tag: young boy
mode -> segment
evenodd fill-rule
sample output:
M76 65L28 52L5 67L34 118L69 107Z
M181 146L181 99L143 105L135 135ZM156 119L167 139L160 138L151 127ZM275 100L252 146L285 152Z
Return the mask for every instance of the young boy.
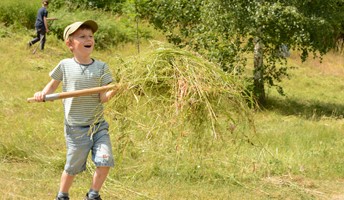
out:
M72 184L75 175L85 170L88 153L92 151L92 159L96 166L91 186L84 200L101 200L99 192L109 172L110 167L114 167L114 162L110 140L108 132L109 124L104 120L102 103L109 101L115 94L115 90L110 90L99 94L63 99L64 111L64 127L67 149L66 164L61 177L60 188L55 200L69 200L69 190ZM98 26L96 22L91 20L81 22L76 22L70 25L65 28L63 37L67 46L73 54L73 58L64 59L50 72L51 80L42 91L34 93L35 101L44 101L44 95L54 93L61 81L63 84L63 91L65 92L107 85L113 81L107 64L90 57L95 43L93 35L97 30Z
M30 47L39 41L41 41L40 44L40 50L44 50L44 48L46 40L46 33L49 32L48 24L47 21L50 20L55 20L58 18L48 18L48 12L47 7L48 9L49 1L47 0L42 0L42 7L38 10L35 24L35 28L37 33L37 36L31 40L28 44L29 48Z

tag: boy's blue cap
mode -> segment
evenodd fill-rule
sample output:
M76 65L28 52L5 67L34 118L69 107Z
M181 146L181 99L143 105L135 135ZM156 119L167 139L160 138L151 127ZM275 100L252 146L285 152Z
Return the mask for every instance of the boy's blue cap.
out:
M93 32L94 33L98 30L98 26L96 22L92 20L86 20L88 21L80 22L76 22L72 24L67 26L64 31L63 37L65 41L67 40L69 36L79 29L80 26L83 25L88 25L91 29Z

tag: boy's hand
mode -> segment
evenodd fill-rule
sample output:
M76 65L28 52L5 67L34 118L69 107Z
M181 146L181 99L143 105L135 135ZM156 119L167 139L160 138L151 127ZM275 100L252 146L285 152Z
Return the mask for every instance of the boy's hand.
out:
M37 91L34 95L34 97L37 102L41 102L45 101L45 97L46 93L42 91L38 92Z

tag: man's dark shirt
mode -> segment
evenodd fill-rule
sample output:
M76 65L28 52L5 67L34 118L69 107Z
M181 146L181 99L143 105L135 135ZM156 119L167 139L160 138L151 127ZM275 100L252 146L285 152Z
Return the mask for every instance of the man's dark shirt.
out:
M45 31L44 18L45 16L47 19L48 15L48 12L46 8L44 7L42 7L38 10L35 26L38 31L40 29Z

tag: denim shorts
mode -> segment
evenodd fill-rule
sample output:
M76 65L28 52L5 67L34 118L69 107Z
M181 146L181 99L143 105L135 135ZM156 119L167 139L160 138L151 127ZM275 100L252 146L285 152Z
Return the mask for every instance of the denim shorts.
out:
M111 143L110 138L108 133L109 125L105 121L93 126L70 126L65 124L65 135L67 150L66 162L64 170L67 174L71 175L75 175L85 170L86 168L86 164L89 152L93 153L92 154L92 160L97 167L114 167L114 160L113 156Z

